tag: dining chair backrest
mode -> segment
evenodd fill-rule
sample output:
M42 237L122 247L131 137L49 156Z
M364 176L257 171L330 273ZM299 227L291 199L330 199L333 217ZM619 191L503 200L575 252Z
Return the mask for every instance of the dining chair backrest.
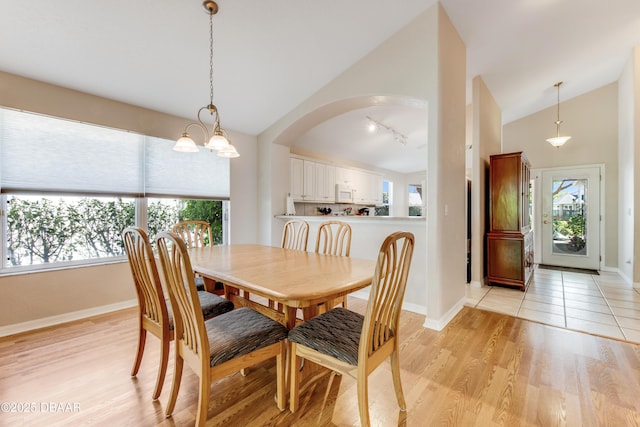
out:
M329 255L346 256L350 256L351 236L351 227L347 223L340 221L326 221L321 224L318 231L315 248L315 252Z
M156 326L159 330L166 327L168 331L168 313L163 290L160 280L154 254L148 236L144 230L138 227L128 227L123 232L123 240L134 282L139 305L139 309L143 317L149 322Z
M291 220L286 223L285 224L283 232L281 248L306 251L308 242L309 226L307 222L302 220Z
M174 320L174 332L176 339L192 353L192 357L200 359L205 363L204 358L209 356L209 345L207 335L204 326L204 317L199 302L193 271L185 242L176 232L159 232L156 238L158 254L161 262L165 280L173 310Z
M379 349L392 338L397 338L399 321L401 311L414 248L415 236L409 232L395 232L388 236L381 246L378 256L366 310L359 348L359 360L368 361L375 353Z
M153 251L147 233L139 227L128 227L122 232L123 240L134 282L138 303L138 341L136 355L131 373L132 378L136 376L140 367L144 352L147 332L159 338L161 343L161 355L156 384L152 396L154 400L158 398L162 389L167 367L169 351L169 343L173 338L173 332L170 318Z
M205 221L195 220L187 220L176 223L172 228L172 231L179 235L185 243L188 248L204 247L206 245L212 245L213 243L212 231L209 223Z

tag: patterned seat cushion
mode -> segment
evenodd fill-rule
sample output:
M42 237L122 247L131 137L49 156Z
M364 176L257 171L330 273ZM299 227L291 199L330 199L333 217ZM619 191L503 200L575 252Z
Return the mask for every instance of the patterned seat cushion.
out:
M201 304L204 320L206 320L234 310L234 306L232 302L215 294L204 291L199 291L198 295Z
M293 342L303 345L317 351L334 357L356 367L358 360L358 347L364 320L364 316L346 309L338 307L313 318L295 327L289 332L288 339Z
M224 314L206 321L205 325L208 335L210 350L210 366L214 367L232 359L279 342L287 338L287 329L279 323L251 309L245 307Z
M198 294L203 313L204 321L233 310L234 306L232 302L217 295L204 291L199 291ZM169 325L170 330L174 329L173 311L169 300L166 300L167 305Z
M203 277L199 276L195 276L195 282L197 291L205 291L205 285ZM224 286L222 282L216 281L215 284L214 289L217 290L223 290Z
M195 278L195 283L197 291L205 291L205 286L203 277L197 276Z

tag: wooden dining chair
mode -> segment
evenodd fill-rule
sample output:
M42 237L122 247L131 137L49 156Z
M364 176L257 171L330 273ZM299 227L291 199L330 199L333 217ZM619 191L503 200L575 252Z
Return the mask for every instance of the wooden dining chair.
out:
M318 230L315 248L315 253L340 256L350 256L351 236L351 227L347 223L340 221L326 221L321 224Z
M202 247L214 244L211 226L208 222L199 220L186 220L177 223L172 227L172 231L179 235L183 240L188 248ZM212 289L213 293L220 295L224 294L224 285L220 282L215 282ZM205 282L204 278L196 274L196 284L197 290L201 291L205 290Z
M291 220L286 222L283 231L281 247L287 249L306 251L308 243L309 225L306 221L300 220Z
M281 247L285 249L307 251L309 230L309 224L303 220L290 220L285 223L282 236ZM268 300L268 304L270 308L274 308L276 303L272 300ZM283 309L281 304L278 304L277 311L282 311ZM248 299L248 293L243 293L244 297Z
M350 225L344 222L331 220L324 222L320 225L317 235L315 247L315 252L321 254L340 256L350 256L351 236L352 234ZM327 307L332 307L340 303L343 308L347 308L347 296L343 296L338 299L331 301L326 304Z
M245 307L226 313L209 320L205 321L197 305L197 295L192 267L184 241L174 232L160 232L156 238L158 251L171 302L174 308L176 344L174 378L171 392L165 415L170 416L174 409L180 385L184 363L190 367L199 378L199 395L197 407L196 426L204 426L207 416L211 382L271 358L276 358L276 402L279 409L284 410L285 365L287 329L279 323L249 308Z
M187 220L176 223L172 228L172 231L178 234L185 243L188 248L203 247L207 245L213 245L213 239L211 227L209 223L205 221L195 220Z
M138 301L138 342L136 356L131 373L132 378L137 375L143 356L147 332L159 338L161 343L160 360L157 379L152 398L157 399L161 392L167 367L169 352L169 342L173 339L174 324L170 306L166 302L153 251L147 233L139 227L128 227L123 232L123 240L132 274ZM198 301L200 310L204 318L211 318L234 309L233 303L216 295L202 291L198 293Z
M414 245L414 234L406 232L397 232L387 236L379 251L365 316L340 307L332 309L309 320L295 327L289 332L288 339L291 343L290 372L290 411L295 412L299 406L300 358L309 360L332 370L357 378L358 405L361 425L370 426L368 403L368 375L389 356L397 402L401 410L407 410L401 383L399 364L399 321Z

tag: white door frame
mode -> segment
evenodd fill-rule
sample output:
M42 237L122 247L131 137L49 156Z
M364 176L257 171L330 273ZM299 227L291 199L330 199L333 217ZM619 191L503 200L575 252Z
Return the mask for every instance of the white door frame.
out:
M603 270L605 265L606 257L605 244L606 240L605 231L605 223L606 219L605 212L605 202L606 198L605 189L605 180L606 178L605 163L598 164L576 165L564 167L542 168L531 169L531 179L533 183L534 200L533 207L533 219L532 219L534 238L534 263L539 265L542 261L542 172L552 171L569 171L573 169L596 168L600 168L600 200L599 207L601 219L599 223L600 238L599 245L600 256L599 269Z

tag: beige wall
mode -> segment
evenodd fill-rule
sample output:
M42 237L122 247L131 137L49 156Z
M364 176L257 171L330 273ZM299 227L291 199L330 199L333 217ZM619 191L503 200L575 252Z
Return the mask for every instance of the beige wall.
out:
M472 156L472 198L471 207L472 235L471 239L472 253L471 285L480 286L484 284L486 275L485 256L485 236L488 231L486 226L487 222L488 208L487 200L488 192L488 172L490 156L501 152L502 138L502 127L501 112L498 106L483 80L478 76L472 80Z
M288 169L278 170L277 165L282 165L284 153L272 150L273 142L289 146L296 137L320 122L349 110L375 104L404 102L424 108L428 106L428 146L427 195L429 202L428 232L416 238L426 240L430 255L423 259L413 259L415 263L427 264L427 301L411 301L426 308L428 326L441 328L464 301L465 248L464 223L465 178L464 171L465 88L465 48L439 3L430 8L268 129L259 136L260 188L259 200L260 216L265 222L259 228L260 240L267 243L272 241L272 234L278 229L271 218L280 212L283 189L270 186L276 181L266 173L284 174L287 180Z
M551 107L524 118L505 125L503 129L503 152L523 151L534 169L584 165L604 164L605 190L603 220L605 225L604 234L601 238L604 243L603 261L605 267L614 269L618 267L618 92L617 83L613 83L572 99L562 102L560 108L562 124L561 135L571 135L572 139L560 148L555 148L544 140L555 135L556 106Z
M112 309L120 304L130 304L135 298L128 264L123 262L103 266L56 270L46 272L0 276L0 328L21 323L46 324L48 319L59 321L68 313L90 310L101 311L100 307L108 306ZM176 139L190 120L173 116L5 73L0 71L0 105L7 107L112 127L169 139ZM255 242L257 225L256 216L257 166L256 137L230 131L230 137L241 154L240 158L231 160L231 241L236 242ZM194 115L198 109L194 105Z
M427 179L427 271L428 285L427 326L438 330L442 329L461 308L465 301L466 265L466 188L465 165L466 67L466 47L443 8L438 3L438 17L437 78L436 82L437 92L435 113L430 109L430 117L436 116L436 124L429 131Z
M640 90L640 46L636 46L633 50L618 82L619 112L618 126L619 130L619 175L618 248L618 265L620 273L630 282L636 284L640 282L640 215L640 198L635 195L635 188L640 188L640 151L636 148L640 146Z

